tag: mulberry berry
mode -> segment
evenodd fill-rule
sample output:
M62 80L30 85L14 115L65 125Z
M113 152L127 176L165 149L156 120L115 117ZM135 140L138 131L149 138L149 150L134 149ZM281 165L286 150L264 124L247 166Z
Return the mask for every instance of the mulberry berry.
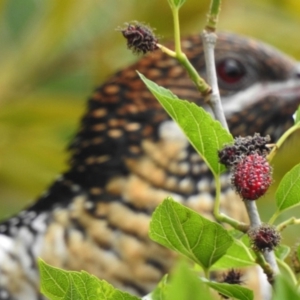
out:
M158 49L157 42L158 44L158 38L154 35L153 31L150 27L140 23L136 22L132 23L133 24L126 23L126 28L117 28L122 32L123 36L127 39L127 44L128 48L132 50L134 54L135 53L139 54L141 53L145 54L148 52L152 52L157 49Z
M251 154L257 153L263 156L265 156L270 152L270 148L266 145L270 142L270 136L261 137L259 133L255 133L254 136L240 137L235 138L234 144L225 146L223 149L218 152L219 159L220 163L224 164L227 167L231 167L237 164L243 156L247 156Z
M247 156L244 156L234 168L232 174L232 183L235 188L237 192L243 199L250 200L256 200L263 195L264 195L267 190L272 182L272 178L271 173L272 173L272 169L265 157L255 153Z
M243 284L243 281L241 280L242 274L241 272L237 270L232 269L227 272L227 273L223 275L223 280L220 282L231 284L235 284L239 285ZM229 299L229 297L225 295L222 294L218 294L224 299Z
M279 232L277 231L275 227L267 224L263 224L257 228L253 228L249 230L248 234L250 238L252 245L253 249L259 251L271 251L276 247L278 246L281 240L281 236Z

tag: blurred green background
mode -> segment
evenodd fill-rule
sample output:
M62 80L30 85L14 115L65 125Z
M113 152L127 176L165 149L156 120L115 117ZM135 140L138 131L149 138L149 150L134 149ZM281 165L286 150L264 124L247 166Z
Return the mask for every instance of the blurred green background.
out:
M59 173L66 169L67 154L65 149L78 127L80 117L84 111L86 100L94 88L112 73L137 59L126 49L125 41L115 28L127 21L137 20L149 23L164 40L172 38L172 20L167 0L111 0L0 0L0 218L5 217L27 205L43 191ZM218 29L240 33L258 38L275 46L300 60L300 0L224 0ZM181 22L183 35L198 32L202 29L210 0L187 0L181 11Z

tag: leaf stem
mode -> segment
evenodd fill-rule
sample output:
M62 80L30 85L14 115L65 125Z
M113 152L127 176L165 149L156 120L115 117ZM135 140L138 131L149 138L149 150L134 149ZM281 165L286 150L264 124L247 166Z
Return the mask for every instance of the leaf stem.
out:
M173 17L174 30L174 34L175 52L159 44L156 45L165 53L177 59L179 63L183 66L188 73L191 79L203 97L206 97L211 92L211 88L199 74L190 62L185 54L181 49L180 31L179 12L179 8L172 4L171 8Z
M217 36L212 32L209 33L208 31L204 30L201 36L202 38L206 66L207 78L208 84L212 87L212 92L208 96L206 100L210 106L213 112L215 117L222 125L225 129L229 130L223 109L220 96L217 77L216 73L215 58L214 52Z
M256 256L256 262L260 265L267 277L270 284L273 285L274 281L274 270L273 268L267 260L265 254L270 252L263 253L256 251L254 251ZM274 258L275 260L275 255ZM277 269L278 270L278 266ZM278 271L276 272L278 273ZM276 265L277 267L277 264Z
M275 212L270 219L268 223L268 224L272 225L275 221L279 215L280 213L280 211L276 210Z
M185 53L176 53L176 57L177 59L184 68L185 68L189 75L192 80L201 94L205 97L211 93L211 87L207 84L203 78L201 78L196 70L190 62L187 57Z
M276 153L280 148L288 137L294 132L300 129L300 122L297 123L286 131L280 138L276 143L269 155L268 154L267 158L270 163L274 157L276 154Z
M209 269L205 268L203 269L204 275L204 276L208 281L210 278L210 274Z
M278 225L276 229L279 231L283 231L287 226L292 225L299 225L300 223L300 219L298 219L295 217L291 217L291 218L285 221Z
M218 21L218 17L220 12L221 4L221 0L212 0L210 6L210 10L207 19L207 24L206 22L205 30L210 31L214 31L216 30L216 26Z
M263 254L264 258L268 264L270 268L270 271L269 269L265 270L265 266L260 264L261 266L264 270L268 278L268 280L272 285L274 281L274 275L277 275L279 272L278 265L277 265L275 256L274 251L265 251ZM262 225L260 218L255 201L245 200L245 204L248 214L250 221L251 227L258 227ZM259 254L259 251L255 253Z
M176 52L158 43L157 42L157 47L163 52L170 56L171 57L176 58Z
M213 213L217 221L225 223L231 225L233 228L242 232L245 233L249 230L249 225L238 221L222 213L220 213L220 205L221 185L220 178L219 176L215 176L216 196L215 195L214 209Z
M212 87L212 92L206 97L206 101L210 106L213 112L215 117L222 125L225 129L229 130L221 102L216 71L214 50L216 45L217 37L214 33L217 25L219 13L221 8L221 0L211 0L210 8L206 25L201 36L203 44L207 76L207 83Z
M181 54L182 53L181 49L180 32L179 12L179 8L174 6L173 5L172 10L173 19L174 33L175 51L177 56Z
M190 62L186 56L185 53L181 52L181 48L177 46L177 50L176 52L160 44L157 44L157 47L161 49L161 51L165 53L171 57L176 58L185 69L188 72L189 76L196 86L199 91L202 95L206 95L210 93L211 89L204 80L204 79L201 78L196 70ZM178 54L178 48L180 52Z
M259 227L261 224L260 216L259 215L255 201L245 200L244 201L246 208L250 221L251 227Z
M288 274L294 285L297 285L297 279L295 275L289 266L289 265L286 264L283 260L279 259L277 259L277 262L280 267Z

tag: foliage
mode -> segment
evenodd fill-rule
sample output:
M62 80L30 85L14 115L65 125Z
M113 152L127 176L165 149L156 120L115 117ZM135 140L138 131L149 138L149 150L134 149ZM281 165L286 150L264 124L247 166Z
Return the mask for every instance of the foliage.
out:
M201 108L185 100L180 99L168 90L157 85L140 74L141 78L148 88L178 125L212 172L216 185L216 198L214 212L216 219L222 218L222 222L227 223L236 230L227 230L216 222L209 220L170 198L165 199L156 209L151 220L149 235L154 241L170 249L174 250L187 259L188 263L180 263L170 277L164 277L152 294L153 299L162 300L215 299L216 292L224 297L245 300L255 299L252 291L228 279L221 282L215 282L211 280L211 269L218 270L224 268L241 267L258 264L268 276L272 285L274 276L276 292L272 299L300 299L297 289L297 279L291 268L283 262L289 251L289 247L281 245L276 249L276 254L281 266L290 277L292 283L288 283L283 277L277 275L277 267L274 254L271 250L268 256L265 251L258 246L271 237L263 235L270 232L279 238L279 231L292 224L299 224L300 220L294 218L278 225L276 230L274 226L264 225L273 230L254 230L255 234L260 234L254 238L258 243L253 246L252 234L246 235L245 225L219 212L220 208L219 197L221 191L220 178L221 173L225 171L225 167L219 163L217 152L225 145L234 141L231 135L219 122L215 120ZM64 271L50 266L40 260L39 264L42 280L41 291L51 299L139 299L121 291L85 272L78 272ZM271 220L273 223L281 212L299 205L300 178L300 163L284 176L280 183L276 193L276 200L277 208ZM178 12L180 7L184 4L185 0L168 0L172 10L175 22L175 40L179 41L179 29ZM176 52L172 53L187 69L189 74L193 73L192 68L177 43ZM289 131L280 139L280 146L289 137ZM299 109L296 113L295 126L299 126ZM251 221L247 228L253 229L254 225ZM195 264L194 270L190 266L191 262ZM213 6L220 1L212 1ZM269 158L277 154L273 151Z
M80 300L91 300L95 299L112 300L116 299L129 300L137 300L138 298L127 293L119 291L106 282L95 277L83 271L81 272L69 271L69 272L50 266L40 259L39 262L39 266L42 279L41 290L48 298L55 300L69 300L73 299Z
M218 175L225 171L225 167L219 163L217 152L220 149L226 144L230 143L233 139L230 133L222 127L220 123L212 118L211 115L202 108L193 103L179 99L170 91L159 86L154 83L140 74L140 76L148 88L173 119L180 127L196 150L202 157L213 173L213 174Z
M0 0L0 79L1 93L0 108L0 153L0 194L1 204L0 219L13 214L29 204L53 179L57 174L66 168L67 157L64 150L78 126L77 122L83 111L84 101L94 88L116 70L136 59L125 49L123 39L117 36L113 28L123 24L124 20L142 20L156 28L158 33L166 40L172 38L172 23L168 17L168 1L155 0L149 1L129 0L124 5L124 0L104 1L93 0L79 1L27 0L25 8L22 0ZM293 42L296 30L300 24L299 14L300 4L299 0L281 1L268 0L263 2L258 0L232 0L223 2L219 27L220 31L231 31L259 38L268 42L299 59L299 44ZM182 33L198 32L207 12L209 1L189 0L182 7L180 16ZM269 34L267 30L261 30L262 24L266 28L276 28L276 35ZM29 47L29 43L33 36L36 43ZM123 7L116 15L116 7ZM38 55L39 63L34 61Z
M233 239L222 226L205 218L188 208L176 202L170 198L168 198L160 205L157 208L152 216L152 220L150 224L149 236L153 240L189 258L193 261L198 264L204 269L208 269L219 259L224 256L228 249L233 244Z

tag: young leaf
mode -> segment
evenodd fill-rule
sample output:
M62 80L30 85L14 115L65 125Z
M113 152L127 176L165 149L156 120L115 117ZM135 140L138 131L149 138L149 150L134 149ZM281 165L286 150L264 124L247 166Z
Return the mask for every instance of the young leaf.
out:
M217 291L222 295L227 296L227 297L242 300L253 300L254 298L253 291L249 289L236 284L220 283L210 282L205 283L210 286L212 288Z
M209 290L199 278L199 277L190 270L185 264L181 262L176 268L171 277L170 283L167 287L167 292L165 300L207 300L211 300L213 299L210 294Z
M219 175L221 172L225 171L225 167L219 163L217 152L220 149L225 145L233 141L233 138L229 132L222 127L220 123L212 118L211 115L202 108L193 103L180 99L170 91L154 83L141 74L139 74L140 77L144 82L148 88L168 113L172 118L180 127L186 135L188 139L195 149L200 154L211 170L215 175Z
M201 265L204 269L208 269L219 259L225 254L227 250L233 243L233 239L222 226L205 218L188 208L174 201L170 198L167 198L158 206L153 214L150 225L149 236L155 241L169 248L178 252L191 259L195 262Z
M51 300L70 300L74 299L79 300L91 300L95 299L110 300L118 299L127 300L138 300L140 299L125 292L119 291L105 281L104 280L100 280L94 276L89 274L86 272L65 271L51 266L45 263L43 260L39 259L39 266L41 277L41 292Z
M300 164L298 164L290 171L285 175L279 184L275 196L277 208L278 213L288 209L300 204Z
M167 287L167 283L168 275L165 275L159 283L155 289L151 294L151 300L165 300L166 298Z
M289 254L290 252L290 247L286 245L281 244L279 245L275 248L275 253L276 257L280 259L281 260L285 260Z

